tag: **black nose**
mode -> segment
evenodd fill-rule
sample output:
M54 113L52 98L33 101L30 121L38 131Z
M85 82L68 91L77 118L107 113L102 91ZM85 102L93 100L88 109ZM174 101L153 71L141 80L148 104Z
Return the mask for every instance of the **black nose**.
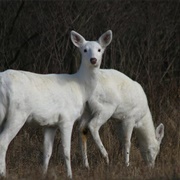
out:
M96 64L97 60L96 58L91 58L90 60L91 64L94 64L92 65Z

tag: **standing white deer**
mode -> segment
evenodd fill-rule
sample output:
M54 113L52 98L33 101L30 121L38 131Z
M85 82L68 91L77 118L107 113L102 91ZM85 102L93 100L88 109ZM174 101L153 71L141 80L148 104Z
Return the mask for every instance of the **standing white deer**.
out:
M80 126L80 136L82 152L84 163L87 168L89 168L89 165L87 155L87 130L89 129L96 143L102 154L106 159L107 165L109 162L108 154L101 141L99 134L99 130L102 125L111 117L116 119L122 122L124 147L125 161L126 166L129 166L129 158L131 142L131 137L134 128L137 132L138 140L139 141L141 154L148 166L154 167L156 157L160 149L160 144L162 139L164 135L164 125L160 124L155 130L148 104L146 96L141 86L136 82L132 80L124 74L119 72L115 70L100 70L98 78L98 82L95 90L93 94L88 102L90 111L87 111L84 118L82 120ZM92 113L93 117L92 118L90 112Z
M42 126L46 126L44 142L44 155L43 172L46 173L47 171L49 160L51 155L54 136L57 128L60 128L63 148L67 170L68 177L72 178L72 173L70 159L70 150L72 129L75 121L80 118L84 110L85 104L90 97L97 84L96 82L99 74L99 69L103 53L105 49L110 43L112 39L112 33L110 30L105 33L96 41L86 41L81 35L74 31L71 31L71 39L74 45L78 47L81 53L82 58L80 67L77 73L71 75L67 74L53 74L43 75L22 71L9 70L0 73L0 152L0 172L1 176L6 176L6 164L5 159L7 150L10 143L25 123L26 122L36 121L38 123Z

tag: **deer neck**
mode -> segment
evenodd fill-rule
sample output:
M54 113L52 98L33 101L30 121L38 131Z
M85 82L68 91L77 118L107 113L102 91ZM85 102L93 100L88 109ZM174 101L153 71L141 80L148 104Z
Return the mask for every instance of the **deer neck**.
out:
M138 139L141 149L146 151L148 149L153 146L157 142L155 134L155 130L154 126L150 112L148 112L143 119L143 121L140 127L137 128L137 133Z
M88 67L81 63L80 67L77 73L76 72L76 76L82 89L84 94L87 99L90 97L95 88L97 84L97 79L99 72L99 67L95 67L91 66Z

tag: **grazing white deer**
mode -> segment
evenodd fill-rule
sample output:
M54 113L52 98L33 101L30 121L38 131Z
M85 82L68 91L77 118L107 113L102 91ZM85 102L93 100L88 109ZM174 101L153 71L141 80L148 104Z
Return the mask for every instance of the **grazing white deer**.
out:
M22 71L9 70L0 73L0 123L1 127L0 140L0 172L1 176L6 176L6 164L5 159L7 150L10 143L25 123L26 122L36 121L38 123L42 126L46 126L44 142L44 157L43 170L45 174L47 171L49 161L52 151L54 136L57 128L60 128L64 154L67 170L68 177L72 178L72 173L70 159L70 155L71 135L74 122L79 118L80 118L84 110L85 104L90 97L95 88L103 53L105 49L110 43L112 39L112 33L110 30L105 33L96 41L87 41L79 34L74 31L71 32L71 39L74 45L78 47L81 53L82 58L80 67L77 73L71 75L67 74L53 74L43 75Z
M87 111L84 118L82 119L80 127L80 136L82 152L84 163L87 168L89 168L89 165L87 155L87 130L89 129L96 143L102 154L106 158L106 162L109 163L109 160L107 152L102 143L99 134L99 130L102 125L111 117L117 119L122 122L123 134L124 147L125 161L126 166L129 166L129 158L131 142L131 137L134 128L137 132L138 140L140 145L140 149L142 156L146 163L150 166L154 166L156 157L160 149L160 144L162 139L164 135L164 125L160 124L155 130L148 104L146 96L141 86L136 82L132 80L124 74L119 72L115 70L100 70L98 78L98 83L95 90L93 94L88 102L90 111L92 112L93 117L90 116L90 112Z

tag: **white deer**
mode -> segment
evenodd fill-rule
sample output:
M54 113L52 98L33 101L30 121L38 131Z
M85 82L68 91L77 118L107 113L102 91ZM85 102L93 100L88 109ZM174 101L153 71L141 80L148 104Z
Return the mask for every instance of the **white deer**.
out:
M137 132L138 140L139 141L141 154L146 163L150 166L154 166L156 157L160 149L160 144L162 139L164 135L164 125L160 124L155 130L148 104L146 96L141 86L136 82L132 80L124 74L119 72L115 70L100 70L98 78L98 83L94 92L89 101L88 101L90 112L87 112L81 122L80 129L80 136L82 152L84 164L89 169L89 165L87 155L87 130L89 129L99 149L102 154L106 159L107 165L109 162L108 154L101 141L99 134L99 130L102 125L111 117L116 119L122 122L124 147L125 161L126 166L129 166L129 158L131 142L131 137L134 128ZM91 117L90 111L92 113L93 117Z
M95 88L103 53L105 49L110 43L112 39L112 33L110 30L105 33L96 41L86 41L81 35L74 31L71 31L71 39L74 45L78 47L81 53L82 58L80 67L77 73L71 75L67 74L54 74L42 75L23 71L9 70L0 73L0 129L1 127L0 136L0 175L6 177L6 164L5 159L7 150L10 143L25 123L28 122L35 121L42 126L46 126L44 142L44 155L43 172L46 174L50 157L52 152L53 139L57 128L60 128L63 148L67 170L67 176L72 178L72 173L70 159L71 136L74 123L82 115L86 103Z

